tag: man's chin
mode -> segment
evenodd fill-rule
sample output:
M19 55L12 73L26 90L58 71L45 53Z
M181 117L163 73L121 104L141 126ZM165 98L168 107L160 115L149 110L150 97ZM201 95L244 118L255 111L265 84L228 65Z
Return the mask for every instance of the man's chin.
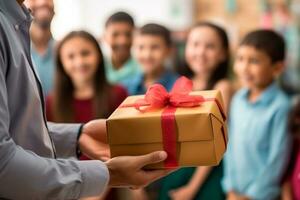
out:
M51 19L50 21L48 20L34 20L34 23L42 29L49 29L51 25Z

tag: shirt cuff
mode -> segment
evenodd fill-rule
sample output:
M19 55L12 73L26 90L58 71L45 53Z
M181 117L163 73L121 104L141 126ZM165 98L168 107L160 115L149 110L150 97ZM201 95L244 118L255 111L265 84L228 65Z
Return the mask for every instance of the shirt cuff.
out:
M80 194L81 199L83 197L98 196L102 194L105 190L107 187L109 180L109 172L105 163L104 163L100 161L93 160L89 161L82 161L78 162L78 165L80 169L83 181Z
M56 150L56 154L58 158L67 158L65 159L73 158L77 158L76 150L78 142L77 140L79 129L81 125L82 124L64 124L54 123L48 122L49 131L54 144Z
M233 190L232 186L226 178L225 180L225 176L221 181L221 186L224 192L227 193L231 191L232 190Z
M79 128L77 138L76 153L77 158L79 159L82 154L82 153L79 146L79 139L82 133L82 131L84 124L81 124Z
M267 186L267 187L263 185L253 184L246 192L245 190L245 195L252 199L262 200L267 199L276 199L279 197L280 193L280 188L278 187Z

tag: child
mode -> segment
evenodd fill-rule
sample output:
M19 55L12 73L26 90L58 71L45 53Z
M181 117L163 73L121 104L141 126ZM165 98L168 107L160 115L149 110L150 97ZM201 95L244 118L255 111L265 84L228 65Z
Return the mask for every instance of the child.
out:
M192 27L188 35L185 53L185 59L192 72L192 78L194 85L194 90L200 90L217 89L221 91L224 99L225 109L227 109L232 92L231 84L227 77L229 66L230 56L228 39L225 31L220 27L211 23L205 22L201 22ZM224 199L224 195L221 188L222 168L222 163L218 167L211 167L184 168L177 171L170 175L165 179L160 197L160 199L174 199L179 200L184 199L188 200L195 199Z
M56 73L55 86L53 91L47 98L46 105L47 117L48 121L70 123L85 123L96 118L107 118L119 105L127 96L127 91L121 87L108 84L105 77L103 57L101 50L97 41L92 35L84 31L75 31L68 34L58 45L56 59ZM79 159L84 160L90 159L83 155Z
M129 94L134 95L142 94L146 93L148 87L155 83L161 83L169 92L172 88L174 83L179 76L165 67L165 61L169 58L171 51L172 45L171 34L169 30L165 27L161 25L152 23L143 26L138 30L135 36L134 45L134 54L143 72L143 74L136 75L135 77L127 80L124 84L128 90ZM148 199L148 194L150 199L154 198L152 193L156 193L158 188L160 184L160 180L147 188L150 193L146 194L144 190L141 189L132 191L133 199Z
M109 46L110 50L110 56L107 55L105 61L106 74L107 80L111 83L118 83L122 84L123 80L129 79L135 76L136 74L140 73L138 65L136 62L131 56L132 36L134 28L134 21L132 17L128 14L124 12L117 12L109 17L105 25L105 30L104 37L105 43Z
M170 31L165 27L161 25L155 24L146 24L138 30L135 39L134 45L134 49L135 57L140 65L143 72L143 74L140 74L131 79L127 80L126 84L125 84L128 89L129 94L134 95L140 94L144 94L149 86L155 83L160 83L169 91L178 77L178 75L165 67L165 61L169 58L171 50L172 44Z
M242 41L238 49L234 66L234 70L241 82L244 88L237 92L233 98L230 111L229 128L229 142L227 151L224 161L224 169L223 188L227 195L227 199L266 199L270 200L278 198L280 193L280 181L285 168L289 152L289 136L286 129L287 119L290 104L287 95L282 92L276 84L276 79L282 72L284 68L285 46L283 38L272 30L258 30L248 34Z
M75 122L80 123L85 123L95 118L107 118L122 101L126 98L127 94L126 90L119 86L114 86L107 83L105 76L103 58L101 50L95 38L85 31L75 31L68 34L58 45L56 59L56 72L55 87L51 94L47 98L46 104L47 110L47 119L51 121L69 123Z
M299 99L297 103L290 114L288 126L289 132L293 134L292 136L293 136L294 141L292 155L290 164L284 185L283 187L282 200L300 200L300 102Z

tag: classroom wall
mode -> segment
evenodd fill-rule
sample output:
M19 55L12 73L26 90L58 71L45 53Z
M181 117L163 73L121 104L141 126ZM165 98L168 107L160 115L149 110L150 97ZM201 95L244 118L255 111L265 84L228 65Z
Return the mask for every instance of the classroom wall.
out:
M234 47L238 41L245 33L258 27L259 26L259 22L263 7L261 0L253 0L249 1L243 0L195 0L196 7L195 16L195 20L210 20L219 24L226 27L230 38L232 41ZM235 3L235 7L230 5L230 1Z
M113 13L120 10L130 13L135 19L138 26L151 22L161 23L172 30L180 30L188 28L193 23L194 17L194 0L54 0L56 14L52 26L52 31L56 39L60 39L71 30L78 29L84 29L89 31L97 37L102 35L106 19Z

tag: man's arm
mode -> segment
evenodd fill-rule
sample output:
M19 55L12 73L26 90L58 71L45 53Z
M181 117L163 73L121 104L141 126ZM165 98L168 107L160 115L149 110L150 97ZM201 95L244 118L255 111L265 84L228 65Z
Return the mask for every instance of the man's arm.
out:
M81 124L64 124L48 122L49 123L47 123L50 135L54 143L55 148L56 150L56 154L58 158L76 158L76 153L78 141L78 137L80 130Z
M0 198L13 199L47 199L51 198L56 199L76 199L87 196L98 195L105 189L109 179L109 176L107 168L104 163L97 161L88 161L84 162L63 160L57 160L44 158L37 155L32 152L24 150L23 148L15 144L9 133L10 118L9 117L7 93L5 78L6 65L3 56L3 48L0 47Z
M110 157L109 145L107 144L106 123L106 119L96 119L98 120L93 120L83 125L79 124L57 124L48 122L48 126L50 131L50 134L54 142L56 149L56 153L59 158L67 158L76 157L79 151L87 156L92 159L105 161L109 159Z

